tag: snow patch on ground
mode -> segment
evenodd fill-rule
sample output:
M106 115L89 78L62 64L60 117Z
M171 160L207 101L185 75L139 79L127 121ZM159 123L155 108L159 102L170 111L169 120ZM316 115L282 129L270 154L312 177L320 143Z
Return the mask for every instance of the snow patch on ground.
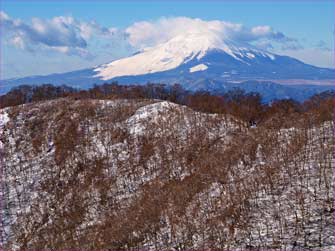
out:
M200 64L198 65L197 65L193 67L192 66L189 70L192 74L192 72L203 71L209 68L204 64Z
M6 110L7 109L3 109L1 110L0 111L0 135L2 134L4 126L8 123L10 119ZM3 145L3 144L0 140L0 150L2 149Z
M246 53L247 57L253 59L251 58L255 58L255 55L251 53Z
M6 110L7 109L4 109L0 110L0 128L1 128L7 124L10 119Z
M152 120L156 120L160 118L159 114L161 114L171 109L176 108L179 106L175 104L167 101L162 101L164 102L159 102L144 106L140 108L136 111L134 115L129 118L126 123L129 125L130 129L130 133L134 135L138 135L142 134L145 129L144 121L145 122Z

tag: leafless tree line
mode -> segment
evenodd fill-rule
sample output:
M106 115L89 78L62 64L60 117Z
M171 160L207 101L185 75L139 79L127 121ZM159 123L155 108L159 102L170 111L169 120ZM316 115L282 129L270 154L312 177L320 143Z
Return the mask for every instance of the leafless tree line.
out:
M305 112L297 112L292 104L283 101L273 104L259 126L252 128L237 118L248 115L235 116L224 112L212 114L205 110L207 106L194 101L199 106L196 110L171 104L156 114L134 121L129 121L141 107L155 106L152 101L143 99L101 101L97 100L64 98L57 100L10 108L10 122L6 125L1 138L5 145L3 158L5 163L2 195L4 207L2 211L5 249L67 249L78 248L90 250L111 249L115 250L164 249L274 249L317 248L331 245L333 235L333 140L332 103L328 100L306 102ZM246 111L235 106L233 114ZM134 132L134 126L141 128Z

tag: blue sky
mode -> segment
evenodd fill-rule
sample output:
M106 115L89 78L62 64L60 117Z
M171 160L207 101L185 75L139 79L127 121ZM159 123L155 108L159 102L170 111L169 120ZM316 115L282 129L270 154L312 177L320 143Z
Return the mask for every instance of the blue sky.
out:
M325 67L333 67L334 63L333 51L334 43L334 1L223 1L122 1L60 1L56 2L48 1L12 1L6 0L1 2L2 20L1 33L1 79L31 75L55 73L95 66L127 55L146 45L154 45L158 42L157 37L152 39L148 33L145 38L134 37L140 32L145 31L143 25L139 27L133 24L144 21L156 32L164 26L164 33L175 32L168 29L160 20L164 17L166 22L178 23L175 18L180 17L186 17L191 26L195 23L191 21L196 18L208 22L215 20L243 25L243 35L252 35L252 40L248 41L277 53L296 57L304 62ZM255 37L252 32L254 27L263 27L262 31L266 30L266 34ZM64 35L60 24L69 28ZM43 36L38 31L46 32L49 37Z

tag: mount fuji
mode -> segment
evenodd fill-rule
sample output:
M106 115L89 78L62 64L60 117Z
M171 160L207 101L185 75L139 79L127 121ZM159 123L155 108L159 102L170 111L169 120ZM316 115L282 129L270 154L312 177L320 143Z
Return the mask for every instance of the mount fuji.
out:
M88 88L96 84L116 81L121 84L145 84L149 82L169 84L180 83L185 89L194 90L205 90L215 92L222 92L234 87L244 88L248 86L248 91L258 90L262 95L269 95L268 91L276 89L276 93L269 96L269 98L288 98L303 99L315 93L334 88L330 85L326 86L306 85L293 85L287 86L274 83L278 80L294 80L295 84L301 84L307 81L333 81L335 74L335 69L322 68L306 64L292 57L278 55L255 47L249 44L243 44L227 39L223 39L219 36L211 33L189 33L191 34L180 35L156 46L144 49L128 57L113 61L93 68L64 73L60 73L42 76L34 76L14 79L2 80L0 85L1 93L5 93L11 88L23 84L36 85L48 83L59 85L65 84L71 86L82 88ZM306 97L290 97L292 87L306 92ZM278 92L283 94L278 96ZM246 86L245 81L249 82Z

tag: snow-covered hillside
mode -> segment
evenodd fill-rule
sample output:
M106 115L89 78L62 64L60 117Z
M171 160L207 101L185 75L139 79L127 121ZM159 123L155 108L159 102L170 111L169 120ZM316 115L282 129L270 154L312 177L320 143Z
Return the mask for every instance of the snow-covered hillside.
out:
M84 249L91 250L114 249L182 250L197 249L252 249L291 250L301 249L328 250L334 248L333 139L334 125L331 120L318 125L295 128L248 128L236 118L226 114L209 114L196 112L187 107L168 102L155 100L77 100L66 98L12 107L0 111L0 130L2 170L2 235L1 243L7 250Z

